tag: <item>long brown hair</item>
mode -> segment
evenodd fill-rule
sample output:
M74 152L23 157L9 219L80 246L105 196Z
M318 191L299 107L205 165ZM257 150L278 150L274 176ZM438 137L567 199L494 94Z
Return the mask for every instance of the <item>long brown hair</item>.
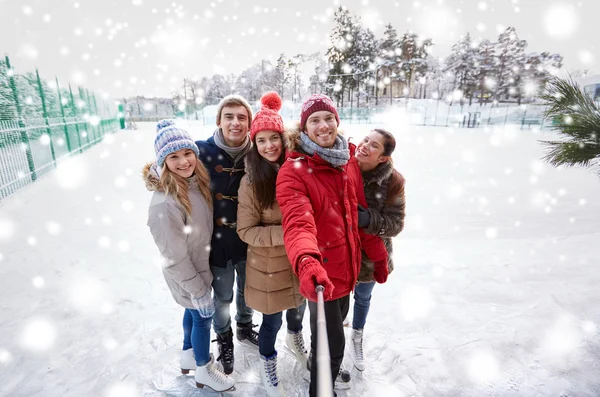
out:
M256 143L256 136L253 140L251 149L246 156L246 170L250 183L253 184L257 199L259 203L259 210L264 211L272 207L276 200L276 180L279 166L283 164L286 154L286 139L284 134L280 134L280 138L282 143L282 151L277 161L277 166L264 158L258 153L258 149Z
M161 175L159 183L165 194L172 194L177 202L183 207L188 217L191 216L191 204L188 193L188 183L186 179L170 171L165 162L161 171ZM210 176L207 170L201 161L198 158L194 170L194 175L197 181L199 188L201 194L207 203L208 207L212 209L212 197L210 187Z
M405 178L395 169L393 169L387 195L386 204L389 205L393 204L399 196L404 194ZM393 165L393 161L391 156L396 147L396 141L392 133L384 129L377 128L373 130L383 136L384 140L384 148L383 155L389 157L388 161Z

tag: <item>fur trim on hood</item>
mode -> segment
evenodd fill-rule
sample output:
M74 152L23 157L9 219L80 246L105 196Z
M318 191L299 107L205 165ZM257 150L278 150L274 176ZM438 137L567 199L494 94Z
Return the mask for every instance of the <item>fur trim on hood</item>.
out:
M147 190L152 191L163 191L160 187L160 178L157 166L155 162L151 162L153 163L148 163L143 167L142 172L142 177L145 183Z

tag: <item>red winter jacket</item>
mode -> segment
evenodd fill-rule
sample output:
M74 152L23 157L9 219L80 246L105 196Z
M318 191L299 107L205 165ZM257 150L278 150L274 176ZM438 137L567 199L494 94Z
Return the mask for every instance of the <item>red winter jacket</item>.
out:
M300 258L304 255L310 255L319 259L334 287L332 300L338 299L349 294L356 284L361 264L361 246L371 261L387 260L387 252L381 238L374 235L368 235L358 228L358 216L357 205L367 206L363 188L361 172L354 156L356 146L349 143L350 159L346 166L335 168L316 154L312 156L303 153L298 145L300 130L288 131L288 149L287 158L278 173L276 195L283 217L282 222L286 252L294 270L298 276L297 266Z

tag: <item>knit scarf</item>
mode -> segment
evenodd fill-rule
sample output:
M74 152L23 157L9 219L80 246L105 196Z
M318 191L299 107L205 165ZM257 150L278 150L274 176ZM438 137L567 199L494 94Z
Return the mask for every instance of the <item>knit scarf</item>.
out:
M311 140L306 133L300 132L300 147L308 154L312 156L316 153L323 159L335 167L346 165L350 158L349 146L347 140L342 136L338 134L335 141L333 148L325 148L320 146Z
M234 164L237 164L238 160L244 157L245 154L250 150L251 146L251 141L247 135L243 143L243 144L238 147L231 147L226 144L223 133L221 128L217 128L213 135L215 143L218 147L226 152L233 160Z

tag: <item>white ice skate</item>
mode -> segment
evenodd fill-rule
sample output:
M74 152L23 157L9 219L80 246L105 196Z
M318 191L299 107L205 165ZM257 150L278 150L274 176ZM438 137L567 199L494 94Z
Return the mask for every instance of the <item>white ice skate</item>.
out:
M213 355L211 354L209 363L203 366L197 367L195 375L196 386L199 388L206 386L217 392L221 392L233 389L235 385L235 381L220 370L214 363Z
M260 357L261 361L260 369L260 373L263 385L265 388L268 397L286 397L283 387L278 377L277 368L277 352L275 352L274 355L268 358L261 355Z
M298 362L302 368L307 368L308 353L307 349L306 349L302 332L292 333L288 331L286 338L286 344L287 348L293 352Z
M363 330L352 329L350 349L351 348L352 355L356 369L362 372L365 370L366 364L365 366L363 347Z
M192 370L196 371L197 366L196 365L196 361L194 355L193 349L191 347L190 349L184 350L183 349L181 358L180 362L181 372L183 374L187 374Z

